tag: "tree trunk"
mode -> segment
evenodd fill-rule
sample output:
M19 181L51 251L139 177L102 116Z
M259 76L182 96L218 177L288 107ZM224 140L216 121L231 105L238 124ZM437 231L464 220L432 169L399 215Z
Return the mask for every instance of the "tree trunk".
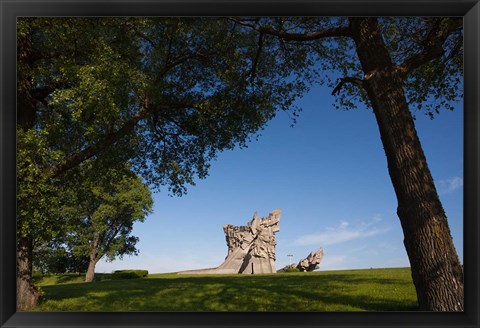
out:
M36 305L40 297L40 293L35 287L32 282L32 250L33 246L31 238L22 238L17 241L18 246L17 253L17 284L16 288L17 294L17 309L18 311L30 309Z
M412 276L420 309L428 311L464 311L464 296L463 273L452 239L446 217L425 158L403 90L403 81L395 72L391 59L378 28L376 18L350 18L350 27L356 45L356 49L365 75L364 84L378 124L387 159L389 172L396 194L398 202L397 212L404 234L404 242L411 266Z
M96 263L99 261L100 257L98 256L97 249L99 243L100 237L99 233L95 231L92 244L92 248L91 248L89 256L90 260L85 279L85 282L92 282L94 278L95 268Z
M90 260L88 268L86 273L85 282L92 282L94 278L95 268L97 261L95 258L90 257Z

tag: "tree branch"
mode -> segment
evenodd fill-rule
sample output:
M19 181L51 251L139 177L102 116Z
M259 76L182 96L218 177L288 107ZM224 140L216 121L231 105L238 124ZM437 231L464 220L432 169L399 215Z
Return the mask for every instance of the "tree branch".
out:
M334 89L331 94L334 95L337 93L339 93L341 89L345 83L351 83L356 85L363 89L364 87L364 81L360 79L351 77L343 77Z
M32 93L33 98L38 101L42 101L54 91L54 90L55 89L50 86L43 86L41 87L36 87L32 89Z
M287 41L309 41L332 37L351 37L351 35L349 27L338 27L328 28L312 32L302 33L290 33L282 31L278 31L268 27L253 24L245 20L241 20L234 18L229 19L241 25L249 27L261 33L275 36Z
M153 40L143 33L135 29L135 34L140 38L149 43L150 45L151 46L155 48L157 46Z
M32 55L31 60L32 63L37 61L40 60L45 60L57 58L60 58L65 53L62 51L52 51L48 52L44 51L45 52L37 52Z
M463 45L463 40L457 40L456 44L454 46L446 58L445 62L446 61L447 62L456 56L460 51Z
M196 53L190 53L183 56L177 57L176 59L171 62L166 64L162 70L159 73L155 81L155 83L159 83L162 78L172 69L177 66L182 64L190 59L195 58L206 58L207 56L206 54L198 52L194 52Z
M103 254L107 253L107 252L109 249L111 244L117 236L123 226L123 224L120 224L120 225L115 228L117 229L114 229L111 235L100 243L100 245L99 250L100 248L103 252ZM104 244L103 246L102 248L102 244Z
M66 158L62 162L52 165L49 170L52 176L57 176L80 164L113 144L123 137L132 132L139 121L145 117L148 111L148 101L144 101L138 112L125 122L121 128L113 132L106 135L103 139L96 143L87 147L80 151Z
M250 72L251 77L251 81L253 82L255 78L256 70L260 56L262 51L263 43L263 33L259 33L258 46L256 54L253 60L252 66Z
M432 28L421 43L423 46L423 50L419 53L413 55L408 58L401 64L396 66L395 71L404 77L417 68L426 63L434 59L441 57L444 53L443 45L447 38L455 31L462 27L463 22L461 18L434 18L435 20Z

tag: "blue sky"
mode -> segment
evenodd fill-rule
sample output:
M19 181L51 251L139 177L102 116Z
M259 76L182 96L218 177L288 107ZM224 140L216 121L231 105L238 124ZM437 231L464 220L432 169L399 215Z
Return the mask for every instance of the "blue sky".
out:
M288 253L293 255L292 262L297 262L322 246L325 254L319 270L394 267L407 267L409 263L403 244L403 236L396 212L397 202L387 169L386 159L373 112L362 107L352 111L334 110L330 89L315 87L296 103L303 109L293 129L289 116L282 111L268 124L258 141L252 141L247 149L238 149L221 153L212 164L209 177L189 188L188 194L182 197L170 197L165 193L154 194L154 212L145 222L134 225L133 235L139 237L139 255L109 262L102 259L97 265L96 272L108 272L121 269L147 269L151 273L171 272L181 270L216 267L222 263L227 253L223 224L246 225L256 210L261 218L276 208L281 208L280 230L277 234L276 263L277 270L289 263ZM459 103L455 111L442 111L433 121L421 112L416 113L416 127L449 222L455 246L463 263L463 105Z

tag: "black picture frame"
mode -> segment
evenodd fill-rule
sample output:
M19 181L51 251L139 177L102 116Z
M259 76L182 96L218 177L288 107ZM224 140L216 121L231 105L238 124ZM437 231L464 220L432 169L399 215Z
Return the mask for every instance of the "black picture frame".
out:
M480 5L477 0L420 0L416 1L348 0L299 0L259 1L247 0L185 0L145 1L126 0L122 1L56 1L52 0L24 1L0 0L1 41L0 46L1 72L0 144L1 148L0 175L0 327L153 327L206 326L219 327L268 326L295 327L299 326L330 327L479 327L479 295L478 270L480 245L479 240L478 208L479 198L479 125L479 77ZM369 16L411 16L416 15L439 16L464 16L465 31L464 163L464 238L465 298L465 311L461 313L415 312L320 313L316 312L265 313L215 312L73 312L16 312L15 299L16 287L15 231L16 189L15 167L16 133L16 95L16 16L153 16L233 16L251 15L260 16L293 15L310 16L314 15Z

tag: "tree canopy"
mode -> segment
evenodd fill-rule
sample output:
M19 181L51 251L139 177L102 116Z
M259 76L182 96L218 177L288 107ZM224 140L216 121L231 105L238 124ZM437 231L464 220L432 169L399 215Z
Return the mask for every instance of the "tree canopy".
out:
M378 17L379 32L391 57L392 63L398 71L404 83L404 88L412 113L419 112L428 115L432 118L443 109L453 110L453 103L463 100L463 31L461 18L446 17ZM357 109L359 101L371 108L370 101L362 86L365 75L356 50L348 17L258 17L252 18L238 17L230 19L243 26L249 27L266 36L275 38L287 49L301 48L308 53L315 77L313 81L327 85L336 97L335 108L340 109Z
M19 38L28 38L32 45L28 70L20 68L20 72L31 75L35 117L35 125L49 150L56 152L57 158L52 160L48 168L53 176L59 175L92 156L109 155L129 160L137 171L156 189L166 185L173 194L180 195L186 191L185 185L194 183L194 176L202 178L207 175L208 164L218 151L246 145L246 140L274 116L276 110L291 110L294 100L306 90L307 66L301 52L283 55L279 46L274 40L261 38L253 31L239 27L225 19L151 18L39 18L19 20ZM19 122L25 121L20 114Z
M167 190L174 195L182 195L196 178L206 178L210 161L222 150L246 146L248 140L279 110L292 110L294 100L306 90L309 71L301 53L282 57L281 50L273 40L265 41L249 29L242 29L225 19L193 18L18 18L18 25L18 182L18 236L31 235L48 240L54 235L61 195L55 192L66 179L63 175L87 160L100 160L106 168L120 162L129 162L136 173L141 175L154 190ZM259 48L272 56L260 55Z

